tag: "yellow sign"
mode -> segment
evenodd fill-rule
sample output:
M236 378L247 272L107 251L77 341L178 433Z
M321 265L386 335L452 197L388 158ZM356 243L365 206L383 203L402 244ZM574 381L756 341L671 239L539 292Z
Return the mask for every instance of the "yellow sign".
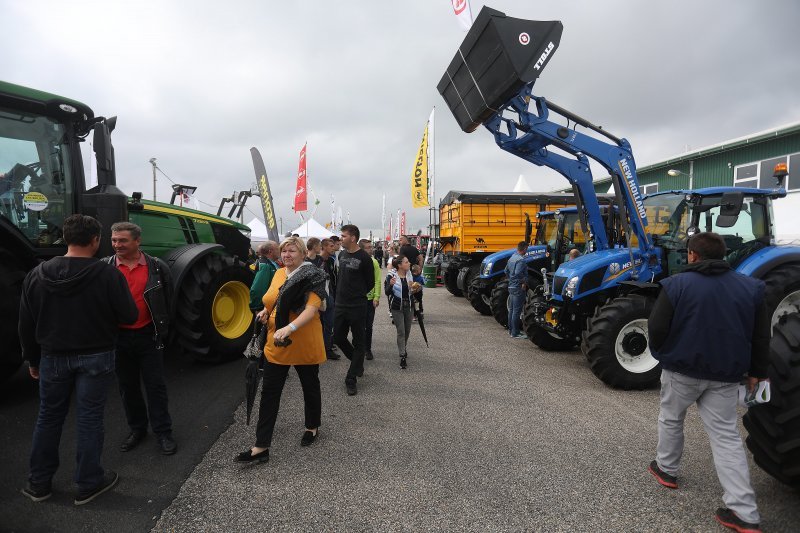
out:
M411 186L412 196L412 204L414 208L429 206L428 193L428 124L426 124L422 140L412 174Z
M42 211L47 208L49 202L46 196L39 192L32 191L24 195L23 200L24 204L26 208L32 211Z

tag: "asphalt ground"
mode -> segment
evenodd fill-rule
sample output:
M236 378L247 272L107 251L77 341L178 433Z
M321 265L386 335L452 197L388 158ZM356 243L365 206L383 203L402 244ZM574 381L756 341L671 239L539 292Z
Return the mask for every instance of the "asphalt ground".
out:
M707 437L694 407L690 410L686 426L686 445L678 491L660 487L646 469L655 454L658 390L630 392L609 389L593 376L580 352L545 353L526 340L512 340L492 318L477 314L465 299L453 297L443 288L425 290L425 321L431 346L426 348L415 324L409 346L409 369L400 370L385 298L375 317L374 361L367 361L357 396L347 397L343 383L347 360L331 361L322 366L323 420L318 441L307 449L299 445L303 429L302 393L293 371L285 388L268 464L235 464L232 457L254 443L254 426L245 426L243 406L235 411L235 422L214 444L157 522L153 531L723 531L712 515L723 504ZM751 472L766 532L800 530L800 493L777 482L751 463Z
M38 384L28 376L26 365L10 380L0 385L0 528L4 532L142 532L151 530L162 510L172 502L184 482L220 435L233 423L233 414L244 398L243 374L245 365L243 360L215 366L193 364L177 354L167 357L165 366L174 434L179 449L173 456L161 456L152 433L135 449L126 453L119 452L119 445L129 432L116 385L112 387L106 408L103 465L121 474L119 486L81 508L73 505L76 489L73 483L75 448L75 407L73 402L61 439L60 458L61 465L53 481L53 496L44 502L33 503L18 492L26 483L32 433L38 410Z

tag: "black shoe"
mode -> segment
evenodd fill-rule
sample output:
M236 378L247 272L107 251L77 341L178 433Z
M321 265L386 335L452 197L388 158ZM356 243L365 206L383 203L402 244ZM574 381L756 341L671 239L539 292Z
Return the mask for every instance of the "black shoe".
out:
M92 490L84 492L79 492L74 501L74 505L83 505L90 502L100 495L116 486L119 480L119 475L115 472L110 470L106 470L103 480L99 486Z
M175 454L177 450L177 446L175 442L170 434L163 434L158 436L158 442L162 455L170 455Z
M649 464L648 470L656 479L660 484L664 486L673 489L678 489L677 481L676 477L666 473L661 470L658 466L657 462L654 460Z
M120 446L120 451L125 452L129 451L133 449L144 439L146 435L146 431L132 431L125 439Z
M52 494L51 486L50 484L42 485L34 485L28 482L26 487L20 490L22 494L35 502L39 502L50 498Z
M317 439L318 429L316 433L308 430L303 433L301 440L301 446L308 446L314 443Z
M256 461L260 463L269 461L269 450L268 448L254 455L251 449L245 451L238 454L235 458L235 462L244 463L248 463Z
M402 369L406 369L407 367L407 360L406 356L402 356L400 360L400 368Z
M360 378L364 376L364 371L363 366L362 368L357 375L358 378Z
M329 360L338 360L342 357L340 355L336 353L331 351L326 354L326 358Z
M366 360L373 360L374 358L374 357L371 351L367 351L369 352L366 352L365 357Z
M357 394L357 386L355 381L351 382L347 382L345 383L346 385L347 393L349 396L353 396Z
M761 531L758 523L749 523L742 520L731 510L727 508L718 508L715 514L715 518L721 525L734 530L740 533L760 533Z

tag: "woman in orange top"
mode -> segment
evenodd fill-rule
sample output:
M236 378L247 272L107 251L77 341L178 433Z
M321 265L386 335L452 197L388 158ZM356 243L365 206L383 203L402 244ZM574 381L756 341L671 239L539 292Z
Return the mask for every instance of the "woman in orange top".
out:
M318 376L319 364L326 360L326 355L319 313L325 299L325 281L327 277L323 270L304 260L307 252L305 244L299 237L289 237L282 242L279 248L284 267L276 272L269 289L262 299L265 308L255 316L268 327L264 352L266 357L255 446L239 454L235 457L236 462L268 461L270 445L279 407L281 395L290 366L294 366L302 385L305 407L305 431L301 439L301 445L308 446L316 440L321 418L321 390Z

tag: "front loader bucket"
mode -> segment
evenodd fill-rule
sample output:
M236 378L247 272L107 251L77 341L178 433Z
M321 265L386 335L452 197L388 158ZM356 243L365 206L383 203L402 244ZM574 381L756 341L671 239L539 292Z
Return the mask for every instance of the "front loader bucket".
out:
M471 132L505 105L526 84L538 78L560 43L563 26L560 21L534 21L508 17L503 13L485 6L480 12L437 87L464 132Z

